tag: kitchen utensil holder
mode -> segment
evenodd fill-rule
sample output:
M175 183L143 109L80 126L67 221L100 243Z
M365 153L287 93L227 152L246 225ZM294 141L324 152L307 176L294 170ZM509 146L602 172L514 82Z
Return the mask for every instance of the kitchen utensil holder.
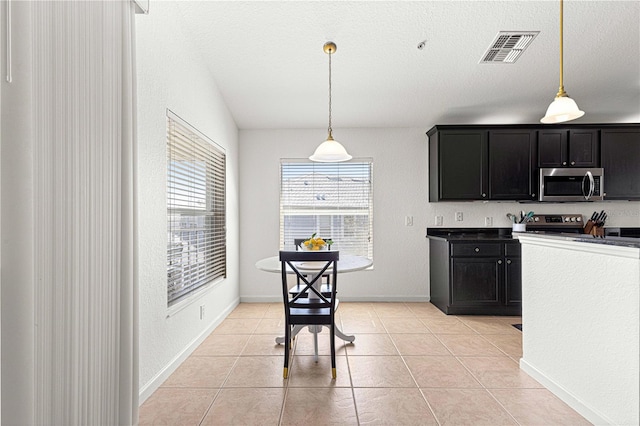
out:
M512 224L512 231L515 232L526 232L526 223L516 223Z

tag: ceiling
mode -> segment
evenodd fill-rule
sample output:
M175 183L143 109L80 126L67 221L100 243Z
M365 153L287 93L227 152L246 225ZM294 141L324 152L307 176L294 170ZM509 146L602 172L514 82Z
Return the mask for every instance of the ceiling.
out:
M559 88L559 1L476 1L314 1L230 1L179 1L178 10L184 31L209 67L240 129L326 128L328 120L328 56L322 51L323 44L330 40L337 44L337 52L332 56L333 128L384 127L418 127L427 129L436 124L482 124L538 123ZM567 92L587 114L574 123L640 122L640 1L604 1L566 0L564 4L564 85ZM520 58L513 64L479 64L480 59L499 31L540 31ZM418 49L418 44L424 41L424 49Z

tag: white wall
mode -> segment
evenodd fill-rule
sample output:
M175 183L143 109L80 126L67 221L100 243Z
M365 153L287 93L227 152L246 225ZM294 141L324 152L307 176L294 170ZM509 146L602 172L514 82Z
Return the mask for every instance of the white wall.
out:
M425 129L335 129L334 135L354 157L373 157L374 217L374 270L340 275L340 300L426 300L428 293L427 246L424 226L427 210L427 155ZM326 137L326 130L241 130L240 135L240 193L241 215L240 247L241 301L277 301L281 300L280 276L256 270L255 262L262 258L276 255L279 248L279 162L281 157L294 158L307 158ZM406 215L413 216L414 226L408 227L404 224Z
M140 228L139 235L140 258L139 265L140 381L142 403L198 344L226 315L238 303L239 285L238 262L238 133L237 128L208 69L199 61L199 57L181 31L179 13L175 2L154 2L148 15L137 15L136 20L138 87L139 189ZM166 279L166 108L170 109L227 150L227 277L198 300L168 317ZM205 318L200 320L200 304L205 306Z

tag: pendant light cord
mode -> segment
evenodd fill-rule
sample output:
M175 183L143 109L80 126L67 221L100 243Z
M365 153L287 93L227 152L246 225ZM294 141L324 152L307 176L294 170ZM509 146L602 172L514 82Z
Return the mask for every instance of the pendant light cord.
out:
M563 0L560 0L560 50L559 48L560 56L560 73L559 90L556 97L563 97L567 96L567 95L564 89L563 82Z
M332 85L331 80L332 82L331 73L331 57L333 53L332 51L329 51L329 55L328 53L329 59L329 117L328 134L330 139L332 139Z

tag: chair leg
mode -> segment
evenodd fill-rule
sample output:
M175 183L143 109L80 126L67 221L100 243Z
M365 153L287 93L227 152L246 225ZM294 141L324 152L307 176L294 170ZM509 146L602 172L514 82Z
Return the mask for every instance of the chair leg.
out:
M291 328L288 323L285 328L285 354L284 361L283 378L286 379L288 378L288 366L290 353L291 339Z
M336 380L336 362L335 341L335 323L332 323L330 329L330 336L331 356L332 374L332 378Z

